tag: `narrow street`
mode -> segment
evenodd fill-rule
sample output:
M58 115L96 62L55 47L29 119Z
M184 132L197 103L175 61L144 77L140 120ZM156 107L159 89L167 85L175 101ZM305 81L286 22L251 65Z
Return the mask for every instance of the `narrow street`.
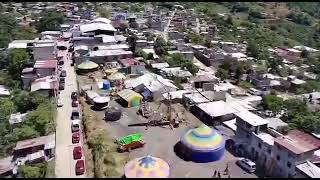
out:
M164 39L166 42L168 39L168 32L171 21L173 18L176 12L176 9L175 9L172 14L170 18L169 17L168 22L164 29L164 30L161 35Z
M70 64L70 58L71 54L66 51L62 53L64 53L64 69L67 73L65 80L65 89L60 92L60 98L63 104L63 107L58 108L57 113L57 118L56 123L57 121L56 132L56 158L55 162L56 162L55 172L57 178L74 178L85 177L85 175L77 176L75 174L75 166L76 162L73 158L73 148L78 144L72 144L71 120L70 117L72 109L71 103L72 101L70 96L73 91L77 91L76 79L76 75L73 68ZM79 144L83 144L82 135Z

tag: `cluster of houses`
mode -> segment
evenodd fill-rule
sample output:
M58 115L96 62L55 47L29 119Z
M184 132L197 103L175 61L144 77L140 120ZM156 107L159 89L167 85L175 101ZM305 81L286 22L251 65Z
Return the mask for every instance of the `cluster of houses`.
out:
M208 71L200 67L200 71L195 75L180 67L172 67L154 52L154 38L150 41L150 34L157 34L157 31L163 31L169 22L170 14L161 10L146 8L144 13L113 13L112 20L95 16L95 11L82 11L73 3L62 3L54 6L64 12L69 22L61 25L61 31L48 31L42 32L39 38L32 40L15 40L9 44L8 49L25 49L30 53L32 65L22 70L23 87L28 90L41 92L51 96L56 95L59 83L57 76L59 64L63 59L60 49L73 49L74 51L72 59L77 70L87 73L102 69L110 82L110 87L122 87L117 94L126 107L139 106L142 101L151 101L156 99L167 100L183 104L186 109L192 113L207 125L217 126L222 125L232 129L234 133L227 141L227 146L236 153L251 159L270 176L283 177L320 177L319 159L320 139L313 135L296 130L291 131L285 135L280 132L289 126L277 117L263 118L255 114L256 107L261 102L263 93L249 93L245 90L226 81L221 81L215 76L213 71ZM169 42L174 45L169 48L168 54L181 54L192 62L195 58L206 66L217 67L227 58L236 61L255 60L246 55L247 42L240 43L219 41L212 41L214 48L208 48L197 44L185 43L185 34L178 30L182 28L188 28L204 36L217 36L218 30L216 26L207 24L203 17L198 18L192 9L177 10L171 21L168 32ZM285 81L290 83L289 89L296 89L308 79L315 79L314 75L308 71L308 64L298 67L293 64L301 57L302 51L307 51L311 54L316 54L320 51L303 46L297 46L292 48L279 48L269 49L272 55L281 57L285 60L284 65L296 72L286 77L282 77L267 73L254 72L246 75L244 79L255 85L259 91L266 91L272 88L281 90ZM16 164L28 162L34 162L39 159L47 160L54 156L54 135L18 142L15 148L14 156L0 160L1 174L15 171ZM127 37L120 33L120 25L124 22L135 22L139 25L135 28L128 28L129 32L133 33L137 36L136 47L147 54L152 53L154 58L146 60L140 57L135 57L127 42ZM23 122L25 114L15 114L9 119L12 124ZM100 95L86 89L87 96L93 99ZM181 80L183 88L177 86L172 79L173 77ZM42 10L41 2L39 6L32 6L33 10ZM67 41L73 42L73 47L68 47ZM1 95L6 93L0 86ZM102 88L109 88L103 84ZM89 64L94 66L91 66L82 67ZM27 21L26 17L22 21Z

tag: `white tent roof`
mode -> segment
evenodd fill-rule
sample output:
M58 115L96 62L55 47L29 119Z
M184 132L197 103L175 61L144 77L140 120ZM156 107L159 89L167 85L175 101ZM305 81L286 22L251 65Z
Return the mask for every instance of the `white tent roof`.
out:
M111 24L101 23L96 22L94 23L80 25L80 31L83 32L89 32L98 30L113 31L115 32L116 30Z
M108 24L112 23L111 22L109 19L101 17L95 19L91 22L100 22Z

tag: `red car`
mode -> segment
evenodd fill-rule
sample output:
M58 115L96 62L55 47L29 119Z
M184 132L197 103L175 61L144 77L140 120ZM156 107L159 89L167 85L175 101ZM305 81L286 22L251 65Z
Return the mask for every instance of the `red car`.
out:
M84 160L77 160L75 167L76 175L80 175L84 174L85 170L84 164Z
M80 139L80 133L78 132L76 132L72 134L72 143L79 143Z
M77 107L79 103L77 100L73 100L72 103L72 107Z
M82 150L81 146L76 146L75 148L74 146L73 153L74 160L81 159L82 157Z

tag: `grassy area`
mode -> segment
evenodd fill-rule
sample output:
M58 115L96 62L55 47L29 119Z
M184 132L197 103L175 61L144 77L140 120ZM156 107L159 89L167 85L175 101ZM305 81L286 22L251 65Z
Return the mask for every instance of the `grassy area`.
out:
M124 166L128 161L128 157L126 154L117 152L117 146L114 142L112 138L110 138L105 126L105 122L97 117L95 114L95 112L90 109L90 106L85 103L84 99L81 99L81 103L83 106L83 110L84 118L83 116L84 129L86 136L87 143L89 151L85 151L91 153L86 155L87 170L89 170L86 174L94 174L94 177L99 178L120 178L123 174L123 170Z
M255 85L253 85L250 83L246 81L240 81L238 85L242 88L247 89L255 87L253 86Z
M55 175L55 160L52 160L47 163L45 178L53 178L57 177Z

